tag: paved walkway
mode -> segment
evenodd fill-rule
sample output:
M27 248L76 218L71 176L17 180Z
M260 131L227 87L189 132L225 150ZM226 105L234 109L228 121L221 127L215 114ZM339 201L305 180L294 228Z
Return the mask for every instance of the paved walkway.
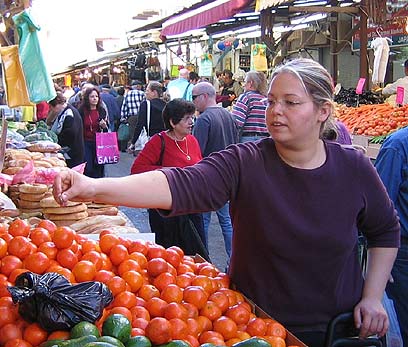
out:
M225 270L227 263L227 258L221 231L216 214L213 213L209 230L209 250L212 263L216 265L221 271ZM127 175L130 173L130 169L134 159L133 155L126 153L121 153L120 161L118 164L106 165L105 168L106 176L113 177L119 177ZM150 231L148 220L148 215L146 209L140 209L124 207L120 207L120 210L125 213L139 231L145 233Z

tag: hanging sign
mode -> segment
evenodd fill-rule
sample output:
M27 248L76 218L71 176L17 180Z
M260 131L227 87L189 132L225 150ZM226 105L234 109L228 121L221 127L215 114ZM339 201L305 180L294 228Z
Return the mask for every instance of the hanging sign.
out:
M396 96L396 103L400 105L402 105L404 101L404 87L399 87L401 86L397 87Z
M205 77L211 77L213 74L213 68L212 55L210 54L203 54L200 59L199 64L199 75Z
M362 94L366 79L364 78L360 78L357 84L356 89L356 94L362 95L360 94Z
M267 71L267 66L266 49L266 45L264 44L254 44L252 45L251 46L251 51L250 68L251 70L260 71Z

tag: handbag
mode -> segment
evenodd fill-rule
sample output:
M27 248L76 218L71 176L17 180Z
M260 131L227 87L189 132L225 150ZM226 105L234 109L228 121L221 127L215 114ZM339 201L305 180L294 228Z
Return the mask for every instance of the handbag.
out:
M118 147L117 136L117 132L97 132L96 135L96 155L97 163L101 165L106 164L115 164L119 162L120 156L120 152Z
M135 141L134 149L138 151L141 151L149 140L150 139L149 134L150 114L150 101L148 100L146 100L147 112L147 131L145 126L143 128L136 142Z
M129 124L127 123L121 123L119 126L117 133L118 139L120 141L127 141L130 139L130 135Z

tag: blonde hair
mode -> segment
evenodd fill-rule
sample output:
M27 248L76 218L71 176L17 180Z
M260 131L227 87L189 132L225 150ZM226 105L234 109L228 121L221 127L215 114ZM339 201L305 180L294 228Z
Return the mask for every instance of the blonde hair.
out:
M331 76L327 70L320 64L310 59L302 58L290 60L276 67L271 76L271 81L278 75L285 72L293 74L298 78L307 94L312 98L315 105L319 107L327 103L330 105L331 112L325 122L323 122L320 131L320 136L321 138L326 129L331 129L335 128L333 95L334 91L333 81Z

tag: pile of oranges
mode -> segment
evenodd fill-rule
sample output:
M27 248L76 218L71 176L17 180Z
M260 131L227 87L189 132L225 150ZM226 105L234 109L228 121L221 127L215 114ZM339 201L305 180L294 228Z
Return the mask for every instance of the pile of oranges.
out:
M196 262L193 257L184 255L183 251L177 247L165 248L156 244L140 240L124 239L106 229L100 235L98 242L76 233L68 227L56 227L52 221L42 220L36 227L31 227L25 220L15 219L10 225L0 224L0 345L7 347L34 347L49 339L68 338L69 333L64 331L56 331L50 334L45 331L36 323L28 323L21 319L7 289L8 286L12 286L17 276L26 271L42 274L49 272L55 272L64 276L73 284L86 281L98 281L106 283L115 298L110 305L104 309L102 316L96 323L100 330L103 322L110 314L119 313L127 317L132 325L132 336L145 335L156 345L163 344L175 339L185 340L193 347L206 343L229 346L253 336L263 337L274 347L285 347L286 329L273 319L255 317L250 305L244 300L242 294L229 288L229 278L209 262Z

